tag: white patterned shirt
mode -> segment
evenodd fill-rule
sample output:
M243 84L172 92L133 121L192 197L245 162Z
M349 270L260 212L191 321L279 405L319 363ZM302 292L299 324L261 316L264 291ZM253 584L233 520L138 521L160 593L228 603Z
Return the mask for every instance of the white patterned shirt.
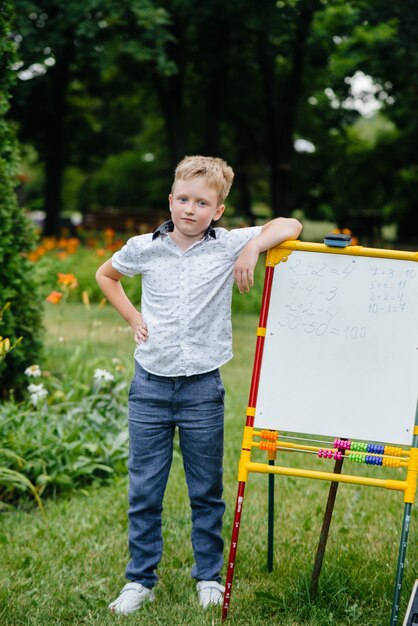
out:
M152 234L133 236L112 258L112 268L127 276L142 275L142 292L141 311L149 333L147 341L135 347L135 358L147 372L164 376L187 376L208 372L221 366L232 358L232 340L231 307L234 264L246 243L261 233L261 227L242 228L229 231L223 228L209 228L202 239L183 252L170 237L169 232L173 227L172 222L166 222Z

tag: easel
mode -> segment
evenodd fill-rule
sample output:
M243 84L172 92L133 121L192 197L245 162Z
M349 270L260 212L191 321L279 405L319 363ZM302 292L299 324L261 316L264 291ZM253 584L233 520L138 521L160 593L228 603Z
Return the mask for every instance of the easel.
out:
M356 256L399 261L418 261L418 253L361 248L357 246L335 249L322 244L313 244L290 241L270 250L267 255L265 278L251 383L238 472L238 486L222 616L222 621L226 619L230 603L245 489L250 472L269 474L268 560L268 570L273 570L273 541L274 475L280 475L331 481L331 486L311 582L311 594L315 595L317 587L336 495L339 482L401 491L404 495L404 510L390 625L395 626L398 622L399 606L412 507L417 487L418 473L418 403L415 410L415 422L411 429L403 429L411 432L411 445L409 449L388 445L366 444L363 438L358 442L348 440L346 435L323 448L302 443L292 443L272 428L257 405L268 324L269 311L274 277L274 269L277 264L287 261L293 251L346 255L351 258ZM314 453L321 457L335 460L334 472L329 472L280 466L275 465L277 451L288 450ZM341 474L344 459L362 463L392 467L405 467L406 475L404 480L383 479ZM257 448L267 452L268 463L252 462L252 451ZM294 329L302 323L294 318L279 324ZM346 278L354 266L348 266L348 271L333 268L329 270ZM374 303L370 305L370 313L379 313ZM256 420L260 424L266 419L266 428L261 428L254 424ZM402 431L400 444L405 446L405 433ZM324 335L324 323L316 327ZM354 337L354 328L358 331L357 327L346 330ZM333 328L334 335L340 333L339 328ZM309 327L305 327L306 332L312 332ZM288 427L284 425L283 430L290 431ZM393 289L390 282L388 290Z

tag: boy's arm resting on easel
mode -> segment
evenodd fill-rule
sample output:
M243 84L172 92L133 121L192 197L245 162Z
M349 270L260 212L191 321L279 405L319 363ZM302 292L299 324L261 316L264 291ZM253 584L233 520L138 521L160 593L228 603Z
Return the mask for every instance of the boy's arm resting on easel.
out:
M109 302L130 326L132 330L137 343L141 343L147 339L148 333L146 325L141 314L132 303L126 294L121 284L120 280L124 275L114 269L109 258L96 272L96 278L98 285Z
M259 254L287 240L293 240L298 238L302 229L302 225L297 219L280 217L270 221L263 226L260 234L249 241L243 249L234 266L234 279L240 292L248 291L254 285L254 270L258 260Z

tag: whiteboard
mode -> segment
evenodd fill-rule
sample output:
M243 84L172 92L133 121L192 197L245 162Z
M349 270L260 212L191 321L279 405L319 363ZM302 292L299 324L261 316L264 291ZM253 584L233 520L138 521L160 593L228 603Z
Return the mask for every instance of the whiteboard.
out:
M373 441L411 445L416 411L418 386L418 263L411 261L297 250L289 254L288 260L275 265L272 285L254 426L261 428Z

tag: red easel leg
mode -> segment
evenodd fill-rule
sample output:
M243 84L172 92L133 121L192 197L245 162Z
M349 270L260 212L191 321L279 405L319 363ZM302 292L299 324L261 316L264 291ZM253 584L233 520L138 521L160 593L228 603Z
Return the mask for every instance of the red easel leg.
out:
M232 533L230 550L227 573L226 578L224 599L222 613L222 622L226 620L230 602L234 572L238 540L239 536L240 524L246 482L239 482L236 503L234 520Z
M244 430L243 443L238 474L238 489L228 566L225 587L225 592L222 613L222 622L226 620L230 602L234 572L244 494L246 482L248 475L246 468L246 461L250 461L252 435L261 364L265 335L265 329L267 321L274 269L274 266L267 266L266 270L260 315L259 322L259 331L257 335L256 349L250 391L249 401L247 409L246 426Z

